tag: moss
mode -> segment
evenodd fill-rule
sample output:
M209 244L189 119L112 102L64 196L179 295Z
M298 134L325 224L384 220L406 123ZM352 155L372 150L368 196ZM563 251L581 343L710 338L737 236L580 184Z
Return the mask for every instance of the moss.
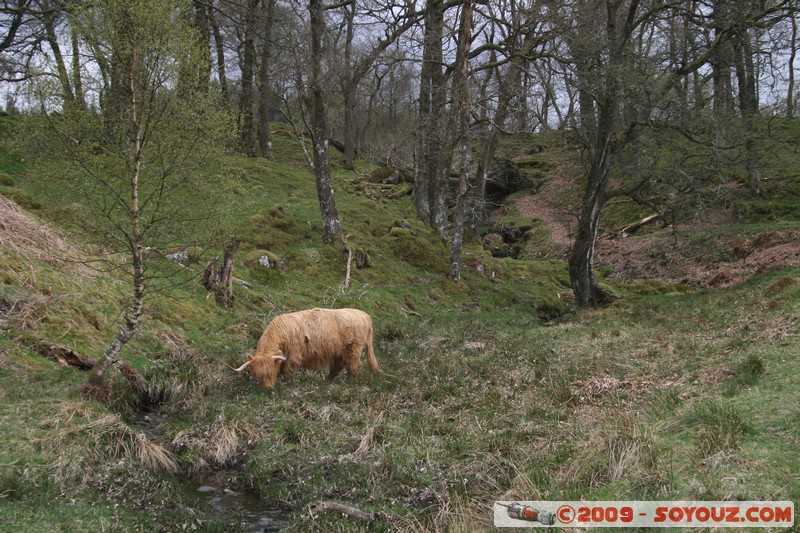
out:
M39 210L43 208L43 204L27 195L23 193L16 191L7 191L2 194L11 199L21 207L28 210Z
M411 228L397 227L392 227L387 235L380 239L398 259L411 265L434 271L443 272L447 270L448 264L448 251L439 241L437 237L428 230L424 232L415 231Z
M298 228L292 216L284 210L283 206L274 206L249 218L243 238L246 243L250 243L257 248L273 250L292 245L303 237L302 233Z
M257 268L268 269L277 268L280 262L280 258L275 254L266 250L260 249L248 253L245 259L245 265L246 265L252 268Z
M373 183L383 183L389 179L397 173L397 170L392 167L382 166L378 167L370 174L369 181Z

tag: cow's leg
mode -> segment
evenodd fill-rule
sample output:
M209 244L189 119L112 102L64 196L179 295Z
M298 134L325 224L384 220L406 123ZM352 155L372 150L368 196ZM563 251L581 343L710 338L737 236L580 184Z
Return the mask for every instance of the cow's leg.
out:
M329 370L329 373L327 377L327 381L332 381L341 371L344 367L344 362L341 357L334 358Z
M362 368L361 355L364 345L358 344L347 346L345 358L345 367L350 376L355 376L359 374Z

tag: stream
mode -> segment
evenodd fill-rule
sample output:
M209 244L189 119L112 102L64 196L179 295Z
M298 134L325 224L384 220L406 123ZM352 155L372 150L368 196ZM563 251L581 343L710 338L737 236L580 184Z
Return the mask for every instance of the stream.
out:
M206 485L198 487L194 485L190 487L201 501L205 501L211 509L213 516L228 519L239 519L243 531L248 533L275 532L280 531L283 524L283 517L280 511L269 507L254 494L247 491L240 491L236 492L228 489L221 490L213 486Z

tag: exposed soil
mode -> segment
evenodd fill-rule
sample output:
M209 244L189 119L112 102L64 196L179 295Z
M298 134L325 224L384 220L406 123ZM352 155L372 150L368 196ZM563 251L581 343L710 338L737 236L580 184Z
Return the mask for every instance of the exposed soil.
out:
M725 234L700 240L686 228L675 230L667 228L647 235L598 240L597 257L598 267L611 267L614 271L609 277L620 281L625 280L657 279L666 283L679 283L705 286L726 287L740 282L753 275L769 269L781 269L800 265L800 232L793 230L763 232L752 236Z
M800 265L800 230L769 231L746 235L722 230L732 223L729 212L709 213L703 222L664 228L645 227L640 234L623 237L616 234L597 239L596 268L609 270L608 279L615 281L659 280L665 283L720 287L731 286L767 269L781 269ZM548 228L553 246L566 258L570 250L577 219L572 213L577 212L575 194L569 195L569 189L576 181L569 170L565 173L558 173L541 188L540 192L518 198L516 206L522 216L537 218Z
M553 161L557 169L554 173L554 177L546 182L536 194L527 195L518 199L516 206L521 216L540 219L549 232L551 242L557 253L566 257L572 245L572 237L571 233L577 222L576 211L576 203L574 197L569 190L576 182L574 175L577 171L572 168L568 161Z

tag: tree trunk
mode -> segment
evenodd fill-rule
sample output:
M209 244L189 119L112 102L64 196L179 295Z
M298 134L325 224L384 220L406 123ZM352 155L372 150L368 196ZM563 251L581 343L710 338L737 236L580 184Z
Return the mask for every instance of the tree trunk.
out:
M748 182L752 194L760 195L760 156L756 142L757 132L758 98L756 86L756 75L751 42L747 30L741 30L736 33L733 44L734 54L734 62L738 85L739 106L743 123L745 139L744 145L746 158L745 165Z
M594 255L600 217L606 199L605 194L611 161L611 145L610 134L611 118L602 111L598 125L597 147L587 177L587 184L584 196L576 235L569 261L569 271L571 283L576 302L579 307L589 307L603 303L608 299L598 285L594 273Z
M55 33L53 18L48 16L45 21L44 25L46 40L52 52L56 64L57 76L62 88L62 95L65 107L71 107L75 106L75 97L72 88L70 77Z
M213 15L213 5L208 5L208 21L213 35L216 54L217 69L217 73L220 86L220 90L223 102L228 103L228 83L226 75L225 60L224 41L218 25Z
M791 24L790 53L788 61L788 79L786 105L787 109L786 114L787 118L792 119L795 113L794 107L795 107L794 97L795 85L795 78L794 67L797 51L797 27L796 12L794 6L791 6L790 18Z
M469 178L472 171L472 151L470 139L470 106L469 53L472 41L472 31L473 5L471 0L467 0L462 7L461 19L459 31L459 41L456 62L456 75L454 81L455 93L458 99L460 154L459 187L452 227L452 237L450 249L450 258L449 273L452 280L458 282L461 278L461 256L465 231L467 195L469 188Z
M130 178L130 195L128 213L130 227L129 240L132 256L133 280L133 299L125 314L122 327L105 352L103 358L96 363L91 372L88 381L89 385L101 385L106 382L105 374L109 366L117 361L122 347L135 335L142 312L145 290L144 255L144 239L140 222L139 187L144 157L146 120L142 120L137 82L140 67L137 63L137 51L135 46L130 52L130 59L128 77L128 93L130 98L127 104L129 120L128 129L133 135L129 156L131 173Z
M263 31L263 37L264 41L262 51L262 56L260 68L260 94L259 111L258 138L262 156L268 159L273 159L272 144L269 126L270 93L269 82L269 70L272 39L272 29L274 17L275 0L265 0L265 11Z
M232 283L234 259L234 255L240 243L240 239L234 237L224 249L218 276L218 283L216 289L216 298L218 302L223 304L229 309L233 307L234 302L233 287Z
M356 106L358 79L351 77L350 72L352 65L352 50L354 34L354 22L356 10L356 2L353 2L345 8L346 32L344 54L344 71L342 85L344 109L343 125L345 168L349 170L354 170L354 164L357 140L356 111Z
M446 236L446 197L447 177L441 164L444 147L443 132L444 126L445 84L444 75L442 71L443 61L442 45L445 7L442 0L431 0L426 7L424 43L419 106L419 142L417 150L418 162L415 183L415 200L418 214L422 220L436 229L443 238Z
M72 25L70 31L72 51L72 62L71 67L72 71L71 76L74 95L74 102L77 107L83 111L86 107L85 98L83 88L81 73L79 38L78 32L74 25Z
M311 94L310 101L312 116L312 136L314 169L323 226L322 239L325 244L330 244L342 237L342 231L337 210L329 160L329 134L326 110L322 86L322 37L325 31L325 23L321 0L310 0L308 8L310 17L311 47L311 62L309 76L309 82Z
M253 109L253 81L255 66L255 26L257 19L256 11L260 0L248 0L245 18L245 34L243 45L243 52L241 64L242 77L241 84L241 94L239 110L240 128L240 145L243 152L249 157L255 157Z
M600 217L606 198L606 191L612 159L612 138L614 134L615 124L620 112L619 94L621 81L619 77L623 67L625 52L633 27L639 2L633 1L629 4L625 25L620 30L617 12L620 3L611 0L606 0L606 35L608 46L608 61L602 87L596 89L597 112L595 124L595 133L590 144L591 161L575 239L569 261L570 280L577 305L581 307L595 306L608 301L608 295L598 286L594 272L594 255Z

